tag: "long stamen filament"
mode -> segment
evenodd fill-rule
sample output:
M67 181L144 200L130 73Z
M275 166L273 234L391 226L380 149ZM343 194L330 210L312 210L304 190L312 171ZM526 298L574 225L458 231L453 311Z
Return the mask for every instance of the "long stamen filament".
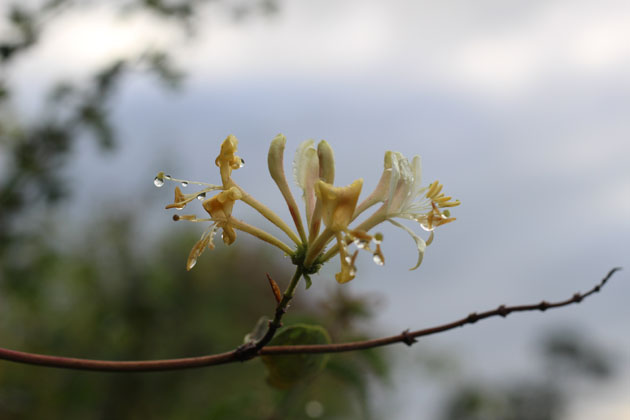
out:
M208 187L210 187L205 190L206 192L214 190L223 189L223 186L214 184L207 183L205 182L193 181L182 179L173 178L172 176L168 175L164 175L163 180L175 182L188 185L199 185Z

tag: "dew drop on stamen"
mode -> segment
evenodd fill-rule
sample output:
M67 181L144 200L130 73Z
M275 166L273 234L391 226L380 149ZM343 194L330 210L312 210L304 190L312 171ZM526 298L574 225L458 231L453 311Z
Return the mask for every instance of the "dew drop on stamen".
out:
M157 175L154 179L154 185L159 188L160 186L161 188L164 184L164 179L158 176Z
M190 270L196 265L197 261L197 259L194 259L190 260L187 266L187 269Z
M382 258L379 254L374 254L373 259L374 263L378 264L377 265L381 266L385 263L384 262Z
M169 174L165 175L164 174L164 179L169 180L173 179L172 178L171 175L167 175Z
M420 224L421 228L428 232L430 232L434 230L434 227L426 225L427 224L421 223Z
M186 181L185 181L181 183L181 186L185 188L186 187L190 184Z
M350 264L352 262L352 258L349 256L345 256L345 258L344 258L347 264Z
M240 163L239 168L244 166L245 164L245 160L241 158L240 161Z
M206 197L206 193L204 192L205 193L201 193L197 195L197 199L200 200L204 200Z
M356 239L355 238L354 243L358 249L364 249L366 248L368 244L366 241L358 239Z

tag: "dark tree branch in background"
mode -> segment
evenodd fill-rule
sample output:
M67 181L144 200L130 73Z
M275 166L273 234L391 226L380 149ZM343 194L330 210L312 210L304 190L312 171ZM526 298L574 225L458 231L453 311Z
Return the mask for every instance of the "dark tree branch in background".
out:
M398 335L370 340L336 344L318 345L267 346L262 348L255 354L251 358L263 355L277 355L319 353L333 353L367 349L401 342L410 345L416 342L416 338L436 334L492 317L497 316L505 317L512 312L539 311L567 306L579 303L586 298L600 291L616 271L622 269L618 267L612 269L599 283L587 292L583 293L576 293L570 298L563 301L553 302L543 301L537 304L513 306L502 305L495 309L479 313L473 313L459 320L426 329L414 331L407 330ZM21 363L60 368L99 371L161 371L194 368L243 361L242 352L235 350L219 354L188 358L148 361L108 361L50 356L17 351L0 348L0 359Z

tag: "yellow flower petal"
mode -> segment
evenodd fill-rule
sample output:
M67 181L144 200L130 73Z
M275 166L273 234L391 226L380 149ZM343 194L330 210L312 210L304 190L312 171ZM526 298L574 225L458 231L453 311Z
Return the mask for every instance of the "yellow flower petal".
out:
M215 159L215 164L220 168L220 172L224 188L228 188L229 186L230 178L232 170L240 168L244 162L240 157L236 156L238 141L236 137L230 134L222 143L219 156Z
M322 217L326 226L334 232L342 231L347 229L349 223L351 222L362 187L363 183L363 179L358 179L348 186L342 187L336 187L323 181L319 180L315 186L317 197L321 200L323 211Z
M165 209L168 209L175 208L179 210L183 209L188 202L192 201L192 199L188 200L182 192L178 185L175 188L175 194L174 201L173 203L166 206Z
M222 237L224 242L228 245L232 244L236 239L236 233L230 223L232 210L236 200L240 199L242 195L239 189L235 187L232 187L203 202L204 209L209 213L212 218L216 220L217 226L223 229L223 233Z

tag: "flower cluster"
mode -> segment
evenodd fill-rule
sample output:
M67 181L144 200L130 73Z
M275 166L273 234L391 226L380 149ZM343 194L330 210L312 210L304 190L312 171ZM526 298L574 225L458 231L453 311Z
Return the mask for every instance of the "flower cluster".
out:
M442 193L442 185L437 181L423 187L421 183L421 159L416 155L410 163L401 153L389 151L385 153L383 173L374 191L359 203L364 180L359 179L346 186L334 186L335 167L333 150L325 140L316 144L313 140L304 141L296 152L293 168L294 179L302 192L305 205L303 217L286 179L283 159L286 140L282 134L272 140L268 155L269 172L284 197L295 226L295 231L274 212L249 194L232 179L232 171L242 167L245 161L236 155L238 142L231 134L222 143L219 155L215 161L220 170L221 184L217 185L172 178L160 171L153 182L160 188L166 180L181 183L182 188L192 184L202 187L198 192L186 194L176 185L174 201L165 208L181 210L196 199L202 200L202 207L210 217L200 218L192 214L172 216L174 220L211 223L190 252L187 263L188 271L193 268L205 248L214 249L214 236L219 229L224 243L229 246L237 239L237 231L246 232L281 249L299 268L310 284L308 275L317 272L322 265L339 253L340 269L335 278L340 283L346 283L356 276L355 262L361 250L370 252L376 264L383 266L385 259L380 246L384 236L379 233L371 234L372 229L386 221L402 229L412 237L417 247L418 258L413 270L421 264L426 247L432 242L435 228L455 220L448 209L461 203ZM237 201L251 206L287 235L294 245L290 246L269 232L250 225L231 214ZM429 234L426 241L408 227L395 219L415 220ZM351 227L358 217L376 205L376 210L361 222ZM349 251L351 245L356 246L354 252ZM207 194L215 192L214 196L207 198Z

